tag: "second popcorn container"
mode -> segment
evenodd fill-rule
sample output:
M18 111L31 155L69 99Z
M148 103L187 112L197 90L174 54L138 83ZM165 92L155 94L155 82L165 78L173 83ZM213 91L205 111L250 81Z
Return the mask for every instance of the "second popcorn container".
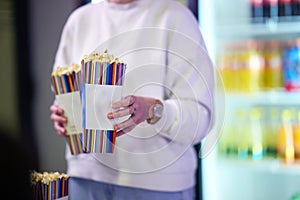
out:
M107 114L112 111L111 107L112 103L121 99L122 93L122 88L124 80L124 76L126 68L126 64L107 52L107 50L102 53L94 52L83 57L81 64L82 78L82 115L83 137L83 149L85 153L113 153L116 140L116 132L113 128L114 122L107 118Z
M58 66L52 74L51 78L53 91L54 91L56 95L55 99L59 106L64 109L64 115L69 119L65 127L67 131L66 139L70 149L72 155L83 153L82 142L82 114L80 97L81 83L81 69L80 65L74 64L69 64L64 66Z

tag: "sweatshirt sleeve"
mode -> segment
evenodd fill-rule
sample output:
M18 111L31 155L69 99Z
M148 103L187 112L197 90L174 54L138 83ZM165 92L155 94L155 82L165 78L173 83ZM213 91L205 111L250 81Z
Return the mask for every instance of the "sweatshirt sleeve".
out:
M164 105L164 112L160 121L155 126L156 130L164 137L176 142L187 144L197 144L208 134L212 127L214 119L214 105L213 101L214 85L214 76L213 65L207 51L197 22L190 13L186 11L178 20L174 31L170 31L168 42L168 49L166 61L167 65L165 85L166 86L163 103Z
M72 27L73 15L75 14L72 14L68 19L65 24L61 33L61 34L57 50L55 56L54 62L53 65L53 69L54 71L56 67L69 64L72 62L74 62L72 59L72 39L73 41L72 32Z
M55 55L53 64L52 69L53 72L58 66L62 66L70 64L73 62L71 58L72 58L72 39L73 41L72 32L72 22L74 17L72 16L75 14L71 14L64 25L61 33L60 38L57 49ZM51 84L51 89L54 93L54 89L52 85Z

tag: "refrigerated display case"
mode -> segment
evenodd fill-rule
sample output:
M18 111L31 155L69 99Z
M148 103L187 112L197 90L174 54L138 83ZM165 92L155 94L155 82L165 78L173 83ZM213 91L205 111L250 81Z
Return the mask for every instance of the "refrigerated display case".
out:
M216 112L218 122L211 133L220 131L219 136L216 140L216 144L211 146L211 152L201 148L203 198L205 200L235 200L239 199L248 200L266 200L270 199L287 200L300 198L300 158L299 154L300 100L299 82L300 78L300 51L299 40L300 36L299 1L283 1L273 1L233 0L229 1L219 0L199 0L199 24L210 55L214 61L216 69L216 76L222 80L222 86L215 92L225 91L224 99L217 99L218 102L223 102L224 108L218 104ZM282 9L290 9L291 13L285 15Z

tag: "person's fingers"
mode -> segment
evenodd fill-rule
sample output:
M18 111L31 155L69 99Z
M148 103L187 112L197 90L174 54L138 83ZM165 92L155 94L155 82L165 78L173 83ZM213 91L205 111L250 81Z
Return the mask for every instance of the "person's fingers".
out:
M50 118L52 121L64 124L67 123L67 118L63 116L57 115L56 113L52 113L50 116Z
M136 125L132 125L134 126L131 126L117 132L117 137L119 137L129 132L134 129Z
M128 107L124 109L121 109L114 112L109 113L107 117L110 119L118 118L133 114L134 114L135 110L136 112L135 107L131 106Z
M63 125L57 122L54 122L54 128L58 134L62 136L66 136L67 131L66 130L63 126Z
M109 112L107 116L109 119L120 118L128 115L132 115L128 119L124 121L114 125L114 130L117 131L117 135L120 136L132 130L139 124L143 122L148 118L149 118L149 110L151 106L155 103L155 99L151 98L135 96L131 95L123 98L120 101L116 102L112 105L113 107L116 111L110 113Z
M125 133L125 132L121 130L122 131L118 131L116 137L119 137L127 133Z
M67 122L67 119L64 115L63 117L64 112L65 111L58 106L56 105L51 105L50 108L51 113L50 118L54 123L54 128L58 135L62 136L66 136L67 132L65 128L64 129L64 124L68 123Z
M134 97L136 96L130 95L128 96L127 96L123 98L119 101L112 104L112 108L114 109L118 109L123 107L127 107L131 105L135 102L136 98Z
M64 114L64 110L58 106L56 105L51 105L50 107L50 111L53 113L57 113L59 115L63 115Z
M118 124L115 124L114 126L114 130L118 131L125 130L129 127L132 127L133 125L133 128L137 125L133 119L135 117L133 116L124 121Z

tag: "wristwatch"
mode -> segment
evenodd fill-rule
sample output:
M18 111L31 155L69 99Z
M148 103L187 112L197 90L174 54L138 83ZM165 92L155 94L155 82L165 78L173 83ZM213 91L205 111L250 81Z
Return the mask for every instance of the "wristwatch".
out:
M149 112L149 118L147 119L147 123L150 124L154 124L158 121L159 121L162 116L163 112L163 104L160 100L156 100L154 104L150 107Z

